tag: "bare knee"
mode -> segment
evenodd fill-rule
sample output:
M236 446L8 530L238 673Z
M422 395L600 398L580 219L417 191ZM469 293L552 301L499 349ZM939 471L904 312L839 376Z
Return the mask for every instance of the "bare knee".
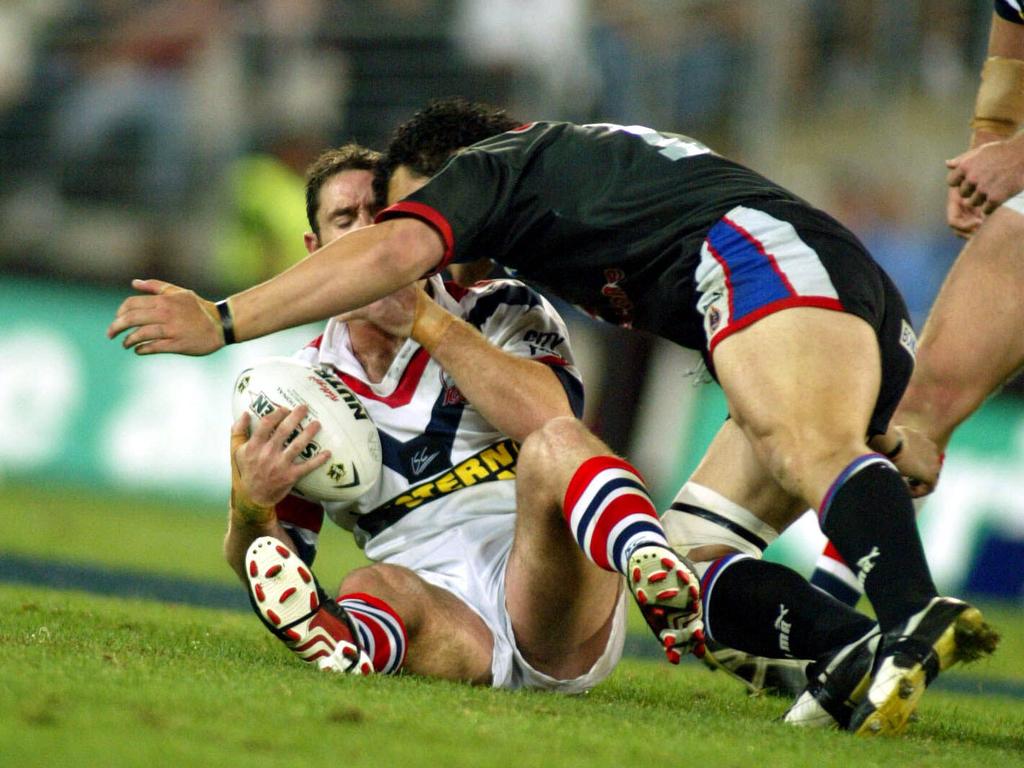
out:
M610 450L577 419L569 417L560 417L551 420L528 436L521 447L517 463L517 487L561 500L569 480L583 461L593 456L609 454Z
M759 458L775 479L786 491L802 499L810 506L815 506L837 474L857 456L868 451L865 436L853 433L844 434L814 425L787 425L748 434Z
M339 591L339 595L358 593L368 594L386 602L407 622L415 620L415 613L425 589L424 581L412 571L401 566L381 563L375 563L349 572L342 581Z

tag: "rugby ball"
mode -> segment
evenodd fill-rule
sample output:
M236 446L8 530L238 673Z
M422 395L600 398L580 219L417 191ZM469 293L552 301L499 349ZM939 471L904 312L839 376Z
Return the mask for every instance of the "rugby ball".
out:
M300 426L304 427L312 420L318 421L322 427L297 460L306 461L327 449L332 455L326 463L301 479L293 489L309 500L351 502L363 496L376 482L381 472L381 446L378 432L364 406L333 369L326 367L312 367L294 358L274 357L262 360L241 372L235 382L232 407L235 420L246 410L250 413L250 430L257 421L281 406L291 410L302 404L308 405L308 414Z

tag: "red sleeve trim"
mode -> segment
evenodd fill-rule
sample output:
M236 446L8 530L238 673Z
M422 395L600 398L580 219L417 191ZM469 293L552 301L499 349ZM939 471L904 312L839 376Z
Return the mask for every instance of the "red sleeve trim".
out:
M279 521L288 523L311 531L318 534L322 527L324 515L323 507L318 503L306 500L294 495L288 495L276 505L275 510Z
M423 277L429 277L442 271L452 260L454 256L454 241L453 232L450 224L442 214L432 207L422 203L403 200L379 212L375 218L375 224L397 217L410 216L421 220L429 225L441 236L445 250L441 261Z

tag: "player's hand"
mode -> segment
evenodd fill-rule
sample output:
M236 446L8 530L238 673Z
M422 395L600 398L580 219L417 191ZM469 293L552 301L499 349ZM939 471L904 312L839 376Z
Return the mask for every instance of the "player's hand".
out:
M360 320L372 323L386 333L401 338L406 338L410 335L415 318L418 302L433 303L419 284L411 284L395 292L364 307L340 315L338 319L343 321Z
M981 212L961 196L959 187L950 187L948 191L946 211L947 223L956 235L965 239L969 239L983 222L984 218Z
M1024 151L1014 140L1009 139L982 144L946 162L948 170L947 185L958 190L961 197L982 213L989 214L1005 201L1024 189Z
M915 498L930 494L937 484L942 465L942 455L934 442L914 428L900 425L889 431L900 440L901 448L892 461L906 480L911 496Z
M141 355L169 352L190 355L203 355L211 353L225 345L216 305L200 297L194 292L160 280L132 280L132 287L143 294L127 298L120 306L107 331L108 338L113 339L122 332L129 331L121 343L123 347Z
M247 411L232 425L231 440L232 482L232 506L250 523L265 523L273 516L274 506L288 494L298 480L324 464L330 457L330 451L321 451L306 461L298 463L298 457L320 430L320 423L314 420L302 428L301 423L308 413L307 406L301 405L291 411L280 406L257 422L250 436L249 429L250 416Z

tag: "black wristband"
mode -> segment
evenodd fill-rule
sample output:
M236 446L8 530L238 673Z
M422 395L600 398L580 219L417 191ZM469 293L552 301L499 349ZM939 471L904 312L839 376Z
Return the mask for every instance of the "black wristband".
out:
M227 301L229 300L225 299L216 303L216 307L219 314L225 345L229 345L236 342L234 331L234 324L232 315Z
M890 460L894 460L900 453L904 447L904 443L902 439L899 439L895 447L889 452L884 453L883 455Z

